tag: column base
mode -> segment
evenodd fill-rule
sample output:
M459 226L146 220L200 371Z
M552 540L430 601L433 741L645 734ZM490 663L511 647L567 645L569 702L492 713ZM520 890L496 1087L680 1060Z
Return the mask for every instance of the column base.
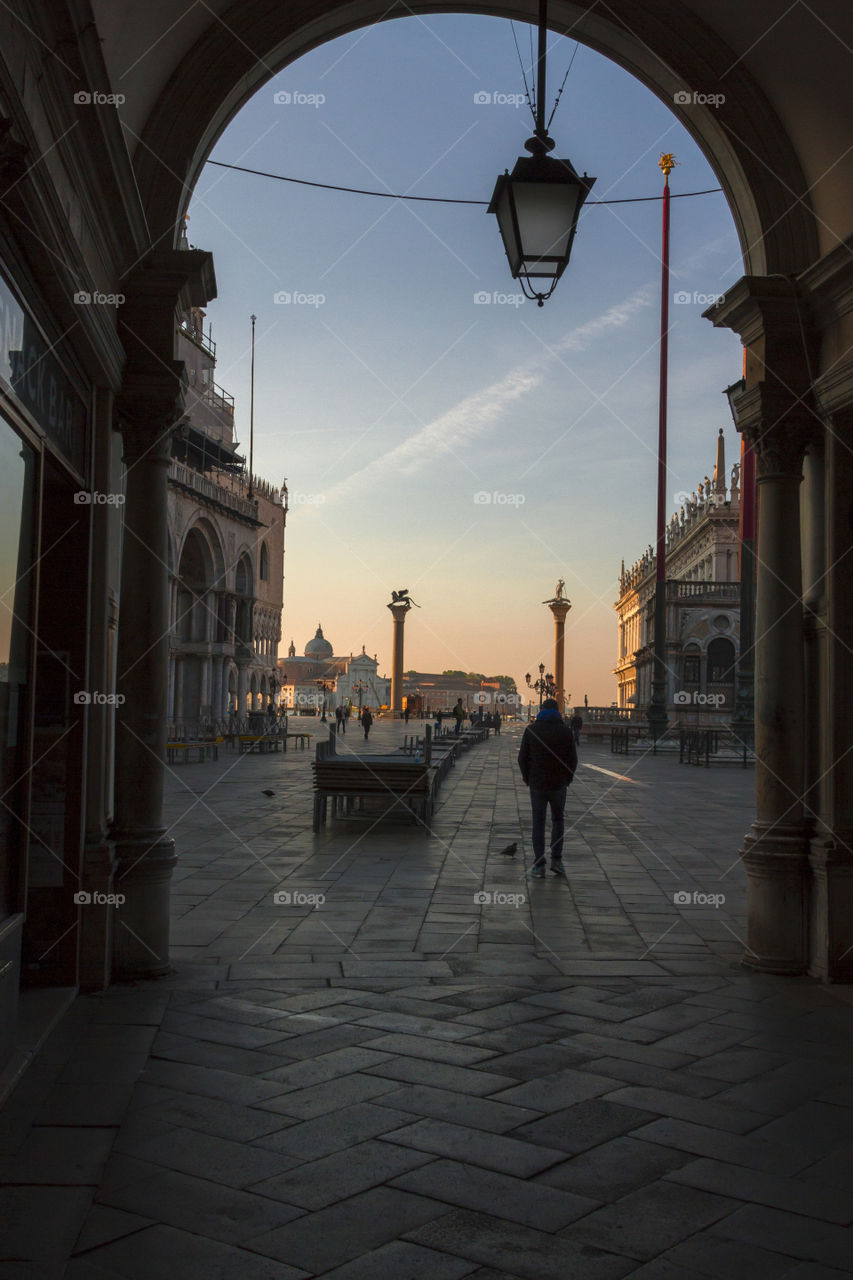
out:
M117 866L114 881L116 894L124 894L125 901L117 907L115 933L115 977L120 979L161 977L171 973L169 950L170 916L170 881L177 859L174 840L165 836L163 828L118 833L116 837Z
M115 847L112 841L103 838L85 841L83 851L83 869L79 885L80 891L91 894L91 901L81 906L79 913L79 984L82 991L102 990L109 986L112 976L116 909L114 899Z
M798 975L806 973L808 965L808 925L809 867L806 855L806 837L803 829L774 827L771 835L761 824L755 823L752 836L746 836L741 855L746 869L748 885L747 908L747 949L742 961L745 966L756 971L781 975Z
M846 838L824 834L812 840L809 855L811 874L809 953L808 975L827 983L853 983L853 852L853 831Z

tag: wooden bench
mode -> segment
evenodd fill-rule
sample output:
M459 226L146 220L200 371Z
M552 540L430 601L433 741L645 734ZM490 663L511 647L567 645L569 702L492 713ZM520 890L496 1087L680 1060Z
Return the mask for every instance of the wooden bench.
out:
M202 762L210 756L213 760L218 760L218 748L223 741L222 737L212 740L189 741L183 742L175 741L167 742L166 747L168 764L178 763L178 755L182 752L184 762L191 763L192 753L196 753L198 762Z
M260 753L280 750L283 740L281 736L272 734L239 734L238 739L239 754L255 752Z
M286 735L282 735L285 752L287 749L287 745L289 741L293 740L303 749L310 745L311 734L306 732L292 732L288 731Z
M369 755L361 757L342 757L328 756L315 761L313 765L315 786L313 828L316 833L326 821L328 800L332 801L332 816L352 814L355 800L363 803L366 798L388 800L388 813L401 806L416 820L428 824L432 816L439 775L439 767L398 755L390 756Z

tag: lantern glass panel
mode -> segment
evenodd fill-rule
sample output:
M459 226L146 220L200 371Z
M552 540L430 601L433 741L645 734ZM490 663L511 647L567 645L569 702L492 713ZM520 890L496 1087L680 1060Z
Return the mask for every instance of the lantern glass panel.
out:
M501 192L496 202L495 212L498 220L499 229L507 255L513 277L517 276L521 262L521 252L512 198L512 186L509 179L505 179Z
M566 258L577 211L580 188L573 184L516 182L513 187L521 244L520 273L527 275L553 275L555 263Z

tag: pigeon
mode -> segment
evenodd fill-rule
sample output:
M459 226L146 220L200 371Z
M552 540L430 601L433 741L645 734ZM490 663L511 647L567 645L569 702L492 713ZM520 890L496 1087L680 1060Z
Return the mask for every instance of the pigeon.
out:
M514 857L518 847L517 842L514 842L499 851L503 856Z
M276 794L273 790L269 789L264 789L262 793L263 794L268 797L272 797Z

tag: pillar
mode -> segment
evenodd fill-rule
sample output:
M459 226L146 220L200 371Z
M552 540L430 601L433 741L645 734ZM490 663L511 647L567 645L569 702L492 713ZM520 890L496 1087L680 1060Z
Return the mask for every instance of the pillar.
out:
M118 692L123 700L119 708L116 748L116 836L117 860L116 889L126 900L119 912L116 939L117 971L124 977L158 976L169 972L169 886L176 857L174 840L168 836L162 820L168 684L168 647L169 619L166 565L167 476L172 438L166 427L174 418L174 410L160 411L152 403L150 418L132 423L125 416L122 423L126 477L125 523L118 642L119 653Z
M167 511L167 485L172 436L181 419L186 381L183 364L173 358L179 317L190 306L201 306L217 295L210 254L196 250L156 250L125 279L125 303L118 311L118 334L127 356L121 393L116 402L116 419L123 438L123 460L126 468L121 584L119 607L117 691L121 698L116 734L115 887L124 896L115 927L116 971L123 979L154 977L169 973L170 880L176 860L175 842L167 833L163 818L170 612Z
M404 627L407 613L411 607L411 602L404 601L399 603L389 603L387 607L392 612L393 620L393 650L391 704L392 716L402 712L402 700L404 661Z
M807 512L824 536L825 559L823 591L808 600L807 624L812 634L812 654L819 702L812 716L813 753L807 761L808 795L816 819L809 852L812 886L810 921L809 973L827 982L853 982L853 735L853 594L850 589L851 533L851 500L853 477L849 442L853 439L853 361L836 363L818 382L818 403L828 423L824 439L823 492Z
M807 851L804 678L804 646L800 500L804 452L814 432L815 416L810 406L810 330L788 279L746 277L706 314L713 322L738 332L747 348L745 389L736 402L737 425L755 454L758 519L755 633L754 704L756 819L741 852L747 876L747 929L744 965L761 971L782 974L804 974L808 964L811 883Z
M554 618L555 626L554 671L554 679L557 692L556 696L560 712L565 713L565 684L564 680L565 662L565 621L571 606L570 602L555 599L548 604Z

